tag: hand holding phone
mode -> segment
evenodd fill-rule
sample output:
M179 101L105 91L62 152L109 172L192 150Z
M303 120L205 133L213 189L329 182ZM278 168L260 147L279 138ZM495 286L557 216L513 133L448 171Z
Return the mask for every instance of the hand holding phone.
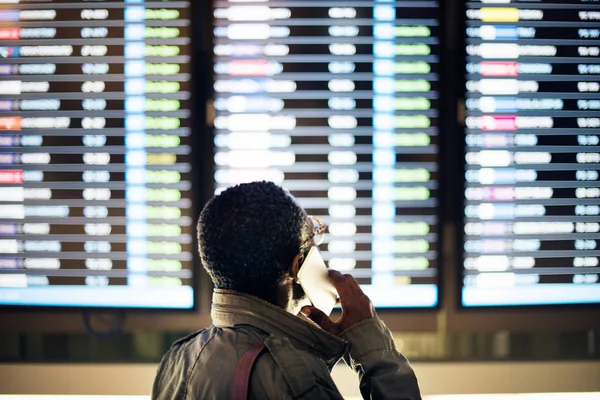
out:
M298 272L298 279L300 284L313 306L317 308L327 315L330 315L337 301L338 293L335 287L329 278L328 269L317 247L313 246L310 250Z
M350 327L362 321L376 317L376 312L371 301L364 293L361 289L357 281L350 275L344 275L337 271L333 270L328 270L328 276L330 280L336 288L340 298L341 306L343 311L341 316L337 321L333 321L324 313L316 307L306 306L302 308L301 313L317 324L326 331L335 335L338 335Z

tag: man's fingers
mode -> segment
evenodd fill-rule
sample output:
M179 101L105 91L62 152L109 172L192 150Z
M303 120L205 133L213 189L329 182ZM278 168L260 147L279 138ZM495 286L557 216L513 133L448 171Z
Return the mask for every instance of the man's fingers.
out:
M334 285L338 293L341 305L344 306L344 303L350 300L355 296L363 293L357 281L351 275L347 274L346 275L342 274L338 271L329 269L328 273L329 279Z
M333 282L339 281L343 281L345 279L343 274L340 272L334 269L328 269L328 273L329 279Z
M301 308L301 313L321 327L324 330L331 333L335 333L335 323L324 313L320 310L312 306L305 306Z
M344 275L346 279L346 283L354 293L358 293L362 292L362 289L360 287L360 286L356 280L352 275L348 274L347 274L345 275Z
M343 306L345 299L350 298L352 294L351 289L348 285L347 282L346 276L342 274L338 271L329 269L328 272L328 276L330 280L335 287L338 293L340 300Z

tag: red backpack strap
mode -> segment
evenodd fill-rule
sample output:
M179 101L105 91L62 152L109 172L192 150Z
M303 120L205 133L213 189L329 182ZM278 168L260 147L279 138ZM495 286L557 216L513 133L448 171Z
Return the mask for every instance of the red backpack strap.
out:
M234 387L233 400L247 400L249 388L250 378L255 363L260 354L266 349L265 342L260 342L245 352L240 359L236 368L234 380Z

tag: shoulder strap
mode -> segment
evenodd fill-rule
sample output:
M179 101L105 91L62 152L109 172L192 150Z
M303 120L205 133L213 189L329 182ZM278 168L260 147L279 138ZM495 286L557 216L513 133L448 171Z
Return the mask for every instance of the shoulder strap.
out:
M234 389L233 400L247 400L251 373L257 359L266 348L265 343L264 342L260 342L245 352L240 359L236 368L234 379Z

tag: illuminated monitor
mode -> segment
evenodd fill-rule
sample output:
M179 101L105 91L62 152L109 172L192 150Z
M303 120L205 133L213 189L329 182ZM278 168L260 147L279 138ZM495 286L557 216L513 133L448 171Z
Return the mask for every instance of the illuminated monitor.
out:
M438 252L439 142L438 119L439 97L439 6L436 1L402 2L384 1L367 2L361 1L269 1L253 4L216 1L214 8L215 175L216 191L245 181L270 180L288 189L308 211L324 220L330 227L321 251L330 268L352 273L377 307L435 307L438 302Z
M462 305L469 307L600 303L599 263L600 215L600 4L584 1L556 1L544 0L530 3L513 2L502 4L467 2L466 13L466 167L463 282Z
M190 167L190 1L145 1L112 2L84 1L8 1L0 7L0 306L47 306L193 309L191 184Z

